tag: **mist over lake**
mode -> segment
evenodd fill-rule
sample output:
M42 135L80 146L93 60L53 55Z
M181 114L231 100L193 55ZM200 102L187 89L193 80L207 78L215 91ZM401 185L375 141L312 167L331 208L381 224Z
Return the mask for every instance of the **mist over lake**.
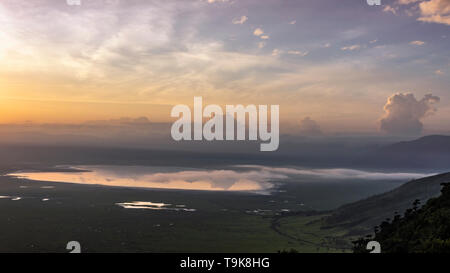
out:
M304 200L311 206L321 208L329 208L354 199L355 195L349 194L333 197L328 196L330 190L351 188L353 192L363 189L368 192L372 191L374 186L384 189L388 189L393 186L405 181L430 175L426 173L389 172L383 173L349 169L317 169L288 166L282 167L275 167L256 165L237 165L205 168L183 167L153 166L96 165L79 165L75 166L59 166L53 171L18 171L7 175L11 177L28 180L78 184L151 189L217 191L269 195L292 194L303 191L302 195L311 194ZM335 203L329 201L337 197L339 201ZM325 201L309 203L313 199ZM320 188L328 189L321 192L316 190Z

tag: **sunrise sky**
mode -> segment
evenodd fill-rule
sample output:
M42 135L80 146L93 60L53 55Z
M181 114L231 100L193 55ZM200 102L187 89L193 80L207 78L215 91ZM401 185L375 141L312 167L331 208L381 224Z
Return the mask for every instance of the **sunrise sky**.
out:
M193 104L193 96L203 96L204 104L280 104L281 122L295 126L309 117L304 127L319 125L323 131L388 131L402 130L406 133L419 130L417 121L432 131L450 131L450 0L382 0L382 6L368 6L365 0L182 0L178 1L98 0L82 0L81 6L68 6L65 0L0 0L0 123L77 123L86 121L145 116L156 122L171 122L170 109L174 104ZM380 128L380 120L387 115L386 126ZM397 93L412 92L414 96L403 94L392 96Z

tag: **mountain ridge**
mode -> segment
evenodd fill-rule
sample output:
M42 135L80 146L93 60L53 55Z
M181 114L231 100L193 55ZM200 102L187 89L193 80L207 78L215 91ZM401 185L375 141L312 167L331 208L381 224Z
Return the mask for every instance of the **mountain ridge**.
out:
M446 153L450 151L450 136L444 135L428 135L417 139L409 141L403 141L388 145L380 149L386 151L401 152L414 152L437 153Z

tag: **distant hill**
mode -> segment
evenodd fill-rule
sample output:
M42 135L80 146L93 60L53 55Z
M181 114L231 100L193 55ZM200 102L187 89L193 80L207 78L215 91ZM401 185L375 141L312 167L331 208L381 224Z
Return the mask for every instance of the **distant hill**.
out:
M366 236L354 241L354 253L368 252L366 248L368 242L373 240L379 242L383 253L450 253L450 183L443 183L442 193L439 197L430 199L421 209L417 201L411 208L407 210L403 216L397 215L390 221L383 221L376 229L374 238Z
M379 224L387 218L393 218L395 213L403 214L407 209L411 207L412 203L418 198L423 205L429 199L439 195L441 187L440 183L450 182L450 173L441 174L411 181L389 192L382 194L373 196L366 199L342 206L333 212L326 220L326 227L333 227L340 226L349 229L352 234L360 234L373 230L373 227Z
M355 161L355 165L372 166L384 168L399 168L419 171L420 170L428 170L432 169L440 171L450 169L450 136L438 135L430 135L411 141L405 141L396 143L381 147L362 156Z
M425 154L430 154L434 155L439 154L450 155L450 136L438 135L430 135L411 141L405 141L383 147L380 151L395 153L418 154L424 155Z

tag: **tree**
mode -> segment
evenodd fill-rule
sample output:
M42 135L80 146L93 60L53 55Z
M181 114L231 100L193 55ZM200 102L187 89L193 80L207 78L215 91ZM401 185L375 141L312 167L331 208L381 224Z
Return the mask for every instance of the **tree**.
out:
M374 236L359 238L353 242L354 246L353 250L357 253L367 253L366 246L369 241L376 241L380 243L382 252L387 253L403 252L408 253L450 253L450 183L443 183L440 196L429 200L423 207L420 207L420 200L415 200L412 205L411 209L406 210L402 218L397 212L393 219L387 219L374 228Z

